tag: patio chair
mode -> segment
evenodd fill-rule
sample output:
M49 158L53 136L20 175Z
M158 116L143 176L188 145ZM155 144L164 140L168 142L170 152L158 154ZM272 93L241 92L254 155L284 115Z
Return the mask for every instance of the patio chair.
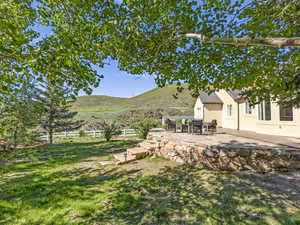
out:
M192 134L197 133L201 134L202 136L203 130L203 121L201 120L192 120L191 125L191 130Z
M181 131L182 133L187 132L189 132L189 129L188 120L184 119L182 121L181 127Z
M167 119L165 123L166 125L166 130L169 131L174 130L176 133L176 123L172 121L169 119Z
M212 120L210 124L208 126L208 131L215 132L217 131L217 120Z

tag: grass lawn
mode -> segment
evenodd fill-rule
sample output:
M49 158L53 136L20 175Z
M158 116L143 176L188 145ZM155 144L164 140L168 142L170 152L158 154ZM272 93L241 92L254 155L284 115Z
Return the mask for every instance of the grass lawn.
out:
M20 150L14 155L0 155L0 224L26 225L57 224L113 224L117 225L140 224L216 225L220 224L269 224L300 225L300 185L296 177L274 174L233 173L202 170L158 158L153 159L149 158L128 164L118 166L114 165L102 166L98 162L111 159L112 149L124 148L136 145L137 140L118 140L107 142L92 138L80 138L71 142L67 140L62 143L51 146L47 145Z

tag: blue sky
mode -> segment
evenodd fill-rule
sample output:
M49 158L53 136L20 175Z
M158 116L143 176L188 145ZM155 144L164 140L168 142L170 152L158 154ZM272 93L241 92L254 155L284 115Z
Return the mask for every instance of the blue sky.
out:
M105 95L117 97L132 97L140 94L152 89L156 87L156 85L153 77L149 76L139 76L131 75L123 71L120 71L117 67L117 63L113 61L108 65L103 68L96 69L99 74L103 74L104 78L102 79L99 87L95 88L92 95ZM84 93L80 93L80 95L84 95Z
M149 76L139 76L131 75L123 71L120 71L117 66L117 62L113 61L108 65L103 68L95 68L99 74L105 75L101 82L99 88L94 88L92 95L104 95L116 97L132 97L143 93L152 89L156 87L156 85L153 77ZM44 26L37 24L32 28L36 31L39 32L41 36L37 40L37 41L47 36L52 34L51 27ZM80 92L79 95L87 95L83 92Z

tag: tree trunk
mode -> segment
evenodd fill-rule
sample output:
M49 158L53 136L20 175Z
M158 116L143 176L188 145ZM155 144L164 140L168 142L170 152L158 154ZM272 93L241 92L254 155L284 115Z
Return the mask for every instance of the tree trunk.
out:
M53 131L54 130L50 129L48 134L49 136L49 143L52 144L53 144Z
M13 150L15 150L17 146L17 137L18 133L17 132L17 127L13 132Z

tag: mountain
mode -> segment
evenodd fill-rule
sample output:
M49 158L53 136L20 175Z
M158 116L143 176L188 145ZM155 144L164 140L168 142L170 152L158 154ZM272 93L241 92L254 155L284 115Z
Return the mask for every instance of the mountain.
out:
M81 96L75 101L73 106L73 110L78 112L78 118L88 121L115 120L121 115L129 112L135 110L142 112L155 111L161 109L165 111L171 115L186 115L190 116L193 115L193 107L194 99L186 88L182 93L179 93L177 100L172 96L177 93L176 85L170 85L163 88L156 88L140 95L130 98L122 98L106 96Z

